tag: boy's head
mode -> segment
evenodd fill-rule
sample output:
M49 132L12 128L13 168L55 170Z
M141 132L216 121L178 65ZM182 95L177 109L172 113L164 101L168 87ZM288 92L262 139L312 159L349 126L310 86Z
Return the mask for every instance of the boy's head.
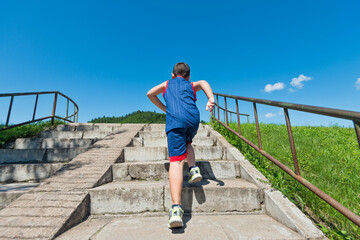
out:
M187 63L181 62L177 62L179 63L176 63L173 69L173 77L181 76L188 80L188 79L190 76L190 68Z

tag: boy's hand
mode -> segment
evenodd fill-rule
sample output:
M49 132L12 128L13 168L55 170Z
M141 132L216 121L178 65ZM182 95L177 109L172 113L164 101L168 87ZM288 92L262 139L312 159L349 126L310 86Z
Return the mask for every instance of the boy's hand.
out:
M209 98L209 99L206 105L206 112L208 109L211 113L213 109L213 108L215 104L215 103L214 99Z

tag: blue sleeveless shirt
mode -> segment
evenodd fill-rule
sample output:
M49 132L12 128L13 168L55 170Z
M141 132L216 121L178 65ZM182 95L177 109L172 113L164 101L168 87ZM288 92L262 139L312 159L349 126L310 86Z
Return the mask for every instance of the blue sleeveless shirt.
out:
M188 81L181 77L176 77L176 78L168 80L167 85L164 91L163 96L165 100L166 104L166 132L176 128L188 128L193 127L199 124L200 118L200 114L195 102L196 100L196 92L191 82Z

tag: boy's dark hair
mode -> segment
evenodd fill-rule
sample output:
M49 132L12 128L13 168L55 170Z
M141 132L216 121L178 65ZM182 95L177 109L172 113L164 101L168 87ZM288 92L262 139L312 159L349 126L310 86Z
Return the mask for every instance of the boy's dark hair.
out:
M173 73L175 76L179 76L179 75L185 78L189 77L190 75L190 68L187 63L183 62L179 62L177 63L176 63L173 69Z

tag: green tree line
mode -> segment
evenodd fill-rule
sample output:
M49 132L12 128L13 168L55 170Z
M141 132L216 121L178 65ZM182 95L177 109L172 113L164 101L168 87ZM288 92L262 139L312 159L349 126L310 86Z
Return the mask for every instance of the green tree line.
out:
M140 110L118 117L112 116L114 117L106 117L106 116L95 118L89 121L91 123L165 123L166 121L166 114L162 113L158 113L149 111L141 111Z

